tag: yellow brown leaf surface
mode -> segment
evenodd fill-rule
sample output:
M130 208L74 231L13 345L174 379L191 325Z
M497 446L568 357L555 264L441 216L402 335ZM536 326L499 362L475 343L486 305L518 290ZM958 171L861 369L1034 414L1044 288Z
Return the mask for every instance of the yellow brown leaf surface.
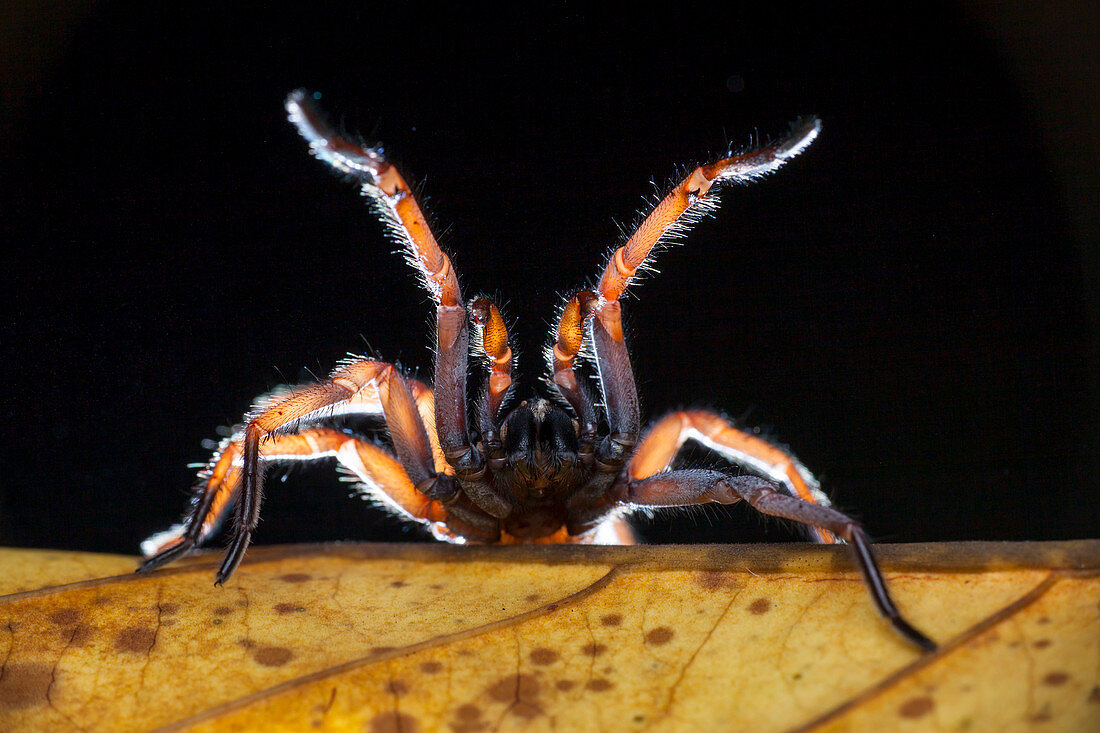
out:
M213 587L216 558L206 555L149 576L134 575L132 557L0 549L0 730L208 730L491 731L908 730L1100 730L1100 540L1065 543L877 546L896 600L909 619L943 646L935 655L921 655L878 617L844 547L782 546L570 547L457 547L426 545L339 545L256 548L224 588Z

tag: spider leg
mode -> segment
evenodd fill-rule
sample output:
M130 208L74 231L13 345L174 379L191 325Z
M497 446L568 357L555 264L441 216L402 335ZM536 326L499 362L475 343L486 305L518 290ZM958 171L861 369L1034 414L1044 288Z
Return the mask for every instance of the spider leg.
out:
M263 467L260 460L260 444L276 432L295 432L302 423L314 418L326 416L361 394L375 397L380 405L395 452L413 483L427 493L436 487L436 474L431 444L407 383L392 365L366 359L339 369L324 383L299 389L266 405L245 427L242 449L241 489L235 512L236 531L218 575L218 585L228 579L243 557L259 518L263 481Z
M635 445L640 427L639 407L635 383L623 337L620 297L657 246L684 234L690 226L717 206L717 184L749 181L775 170L802 151L814 140L820 129L820 121L812 119L798 124L788 137L772 145L698 167L670 192L645 218L626 243L614 251L603 271L596 290L599 300L591 328L600 381L612 433L601 447L599 459L612 463L622 462Z
M495 516L506 516L512 506L485 481L485 462L480 453L471 445L467 428L466 393L468 345L469 337L467 315L457 277L449 258L438 245L423 214L403 177L378 148L366 148L339 135L327 122L303 90L290 94L285 104L290 120L308 142L314 155L341 172L354 176L361 182L363 193L371 198L395 237L403 243L410 263L420 272L423 283L435 300L437 308L435 367L435 426L443 453L467 492L479 506Z
M737 428L721 415L707 410L685 410L668 414L652 425L639 442L627 467L628 475L633 479L642 479L667 470L686 442L690 439L702 444L736 464L748 467L783 485L791 495L811 503L827 506L831 503L807 468L790 453L758 436ZM810 527L813 538L821 543L833 543L838 540L833 533L820 527Z
M780 487L768 480L753 476L732 477L716 471L704 470L676 470L638 479L626 478L617 485L616 498L630 504L645 506L682 506L713 502L728 504L744 499L754 508L764 514L785 518L824 529L852 544L860 570L878 609L898 632L925 651L935 651L936 644L912 626L903 618L889 595L885 581L871 553L869 541L861 525L833 508L810 502L784 493Z
M219 585L227 579L241 560L258 522L264 474L263 459L275 443L288 433L297 433L303 425L326 420L340 414L381 414L405 474L420 490L436 499L450 499L456 491L447 475L437 473L437 465L442 464L441 449L430 440L421 417L422 412L431 412L432 394L415 379L411 385L388 363L364 359L338 368L326 382L297 389L261 402L249 419L241 437L225 445L210 467L197 501L177 543L169 545L163 543L174 539L171 535L154 539L148 549L159 553L141 567L148 570L181 556L212 531L235 497L235 533L218 576Z
M716 184L749 182L775 170L804 150L816 137L820 130L820 121L813 118L797 123L789 136L769 146L727 158L696 168L660 202L642 222L628 241L614 252L601 277L597 293L608 302L618 300L642 265L646 262L656 245L667 242L685 234L688 228L719 204L712 190Z
M445 523L448 518L447 508L439 500L434 500L417 490L400 461L382 448L332 428L313 428L296 434L273 436L261 446L261 455L265 464L314 461L334 457L355 475L374 498L408 519L429 524ZM198 498L187 522L154 536L141 545L148 558L139 568L139 572L148 572L184 555L212 534L232 505L240 488L242 440L226 440L214 461L202 493Z

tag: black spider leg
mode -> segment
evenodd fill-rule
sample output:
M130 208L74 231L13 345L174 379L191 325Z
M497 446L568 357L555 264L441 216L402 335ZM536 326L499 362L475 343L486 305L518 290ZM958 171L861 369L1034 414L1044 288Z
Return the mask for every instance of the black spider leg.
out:
M634 481L624 475L614 492L618 501L641 506L683 506L714 502L728 505L744 499L755 509L767 515L781 517L830 530L851 544L856 554L856 560L875 605L896 631L926 652L935 651L936 644L904 619L891 598L880 570L874 559L864 530L858 523L838 511L788 495L774 482L755 476L732 477L717 471L688 469L671 471Z
M202 490L201 494L196 497L193 508L185 523L186 530L182 538L175 544L143 561L137 569L137 573L148 573L184 556L194 549L202 533L203 527L203 520L212 507L217 492Z

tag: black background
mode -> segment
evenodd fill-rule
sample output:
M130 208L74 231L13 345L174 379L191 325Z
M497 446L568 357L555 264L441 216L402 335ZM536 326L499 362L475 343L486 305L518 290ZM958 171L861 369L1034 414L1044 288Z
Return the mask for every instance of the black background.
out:
M469 294L498 295L512 321L521 374L538 376L549 323L562 296L591 282L647 197L690 164L785 129L801 113L821 116L824 133L808 152L763 182L726 192L721 212L656 261L657 270L625 303L633 358L647 415L686 405L716 406L789 444L834 495L884 541L1095 537L1100 515L1096 489L1095 228L1096 187L1073 176L1095 163L1096 62L1073 52L1095 35L1090 12L1052 5L1053 20L985 6L925 4L913 15L748 6L608 12L569 3L538 11L433 11L358 3L259 15L238 7L102 2L22 11L2 27L9 55L3 112L4 368L0 544L126 552L179 517L204 439L237 420L258 392L329 371L345 353L371 351L430 377L431 303L352 187L314 161L286 120L281 100L296 86L318 90L337 124L385 147L418 188ZM258 543L424 536L357 500L323 467L270 483ZM724 541L795 536L736 507L660 515L643 523L652 540Z

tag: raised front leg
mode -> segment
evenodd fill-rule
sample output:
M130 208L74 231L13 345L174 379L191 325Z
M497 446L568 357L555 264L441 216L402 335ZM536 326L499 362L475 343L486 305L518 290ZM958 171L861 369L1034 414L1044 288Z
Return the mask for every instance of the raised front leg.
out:
M649 258L657 245L669 242L682 235L698 220L717 206L719 184L749 181L777 169L807 147L821 130L819 121L812 119L798 123L787 138L766 147L723 159L695 169L652 210L625 244L615 250L604 269L596 289L598 300L591 328L602 390L606 404L611 434L601 447L598 458L609 463L621 462L629 456L637 440L640 427L638 396L623 336L620 297Z
M836 510L787 495L773 482L754 476L729 476L712 470L677 470L641 479L625 479L617 485L615 495L619 501L642 506L680 506L710 503L732 504L743 499L763 514L785 518L830 531L853 545L856 559L876 606L898 632L926 651L934 651L937 645L903 618L889 595L885 581L873 557L865 531L857 522Z
M408 185L398 170L385 157L380 149L362 147L337 133L314 106L305 92L299 90L289 95L286 105L290 120L309 143L314 155L338 170L356 177L361 183L363 193L372 199L390 231L404 246L410 263L417 269L426 288L433 296L437 307L435 365L435 425L442 451L464 490L477 505L495 516L506 516L511 507L485 480L485 460L471 444L467 424L466 394L469 327L458 279L449 257L439 246Z

